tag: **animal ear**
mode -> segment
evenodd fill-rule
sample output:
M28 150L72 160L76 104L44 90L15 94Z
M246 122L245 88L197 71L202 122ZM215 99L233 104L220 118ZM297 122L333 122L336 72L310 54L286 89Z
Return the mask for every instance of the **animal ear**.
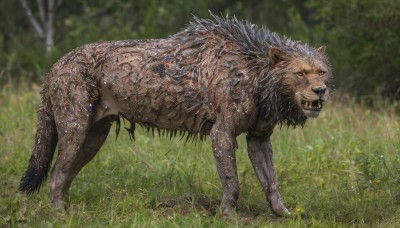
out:
M283 51L277 48L273 47L272 46L269 50L269 59L271 64L274 65L275 65L280 62L284 60L286 55Z
M325 54L326 47L324 44L322 47L321 45L318 49L317 47L317 52L323 55Z

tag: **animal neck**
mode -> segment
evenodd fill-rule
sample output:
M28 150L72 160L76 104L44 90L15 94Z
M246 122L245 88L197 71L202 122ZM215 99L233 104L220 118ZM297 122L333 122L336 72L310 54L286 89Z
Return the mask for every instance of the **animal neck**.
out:
M260 96L258 97L258 101L260 109L260 117L275 125L280 124L278 125L292 126L294 127L299 125L302 126L306 123L307 118L304 114L298 107L292 95L288 91L282 83L282 77L279 75L268 75L266 78L260 81Z

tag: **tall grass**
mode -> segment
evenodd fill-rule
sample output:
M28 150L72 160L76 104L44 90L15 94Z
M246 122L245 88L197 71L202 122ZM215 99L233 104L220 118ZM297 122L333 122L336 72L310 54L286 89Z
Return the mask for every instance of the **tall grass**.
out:
M36 113L40 98L38 85L28 89L17 90L6 86L0 93L0 225L13 226L27 225L36 227L49 226L94 226L207 227L244 226L251 225L262 226L301 227L305 226L326 227L370 226L393 227L400 223L400 118L393 107L383 104L377 109L364 107L351 100L345 103L335 102L328 104L319 118L310 120L303 129L276 128L273 137L276 167L282 194L287 205L294 213L294 217L282 219L273 217L248 159L244 135L238 138L239 146L237 153L238 170L241 186L241 194L237 209L237 218L232 221L221 220L217 213L222 192L215 166L209 140L195 143L155 136L140 127L136 134L136 141L130 141L127 134L120 134L119 138L112 132L100 152L80 173L72 185L69 198L69 208L67 213L61 213L53 209L48 198L49 187L47 181L40 192L29 197L18 193L18 183L27 166L33 144L36 127Z

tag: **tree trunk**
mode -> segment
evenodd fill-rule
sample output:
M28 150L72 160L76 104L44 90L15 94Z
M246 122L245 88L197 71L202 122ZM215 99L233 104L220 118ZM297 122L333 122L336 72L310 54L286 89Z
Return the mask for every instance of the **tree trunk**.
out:
M33 14L31 9L28 4L26 0L19 0L23 9L29 20L34 29L44 44L46 55L47 57L50 54L54 45L54 22L56 9L62 4L62 0L47 0L47 5L43 4L43 0L36 0L40 21L37 20Z
M46 55L48 56L51 51L53 46L54 46L53 33L54 35L54 8L54 0L48 0L47 16L46 27L46 36L45 41Z

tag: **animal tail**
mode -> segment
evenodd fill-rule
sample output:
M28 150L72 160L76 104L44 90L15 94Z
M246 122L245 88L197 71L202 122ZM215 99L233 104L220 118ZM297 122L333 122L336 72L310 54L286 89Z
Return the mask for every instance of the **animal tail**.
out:
M38 114L38 119L37 130L35 138L35 144L29 162L28 168L24 176L21 180L19 188L20 191L25 192L29 195L38 190L41 186L47 177L51 164L55 149L57 144L58 138L54 116L48 91L48 87L47 82L43 87L41 103Z

